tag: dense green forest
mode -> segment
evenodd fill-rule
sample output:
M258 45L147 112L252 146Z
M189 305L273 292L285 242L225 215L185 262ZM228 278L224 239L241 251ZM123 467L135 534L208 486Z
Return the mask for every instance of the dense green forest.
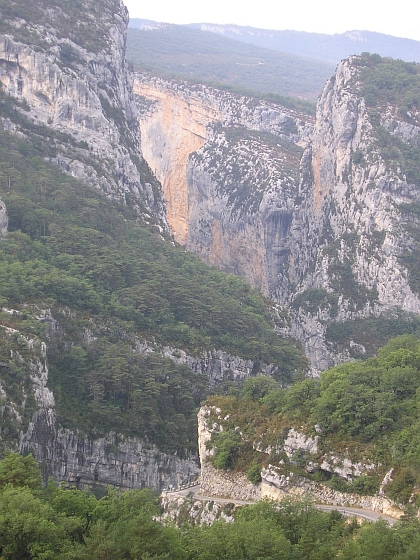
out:
M49 383L55 394L60 421L65 426L84 429L92 433L104 433L111 430L144 437L166 449L187 449L196 447L195 409L209 389L206 378L155 353L145 355L135 352L137 339L148 340L152 346L169 345L199 356L216 348L253 360L257 371L261 362L274 363L279 381L290 382L295 371L306 368L306 359L294 344L279 337L274 333L269 302L238 277L217 272L164 237L155 226L142 223L130 198L125 205L118 204L94 189L69 177L45 161L45 155L54 156L55 132L26 122L24 112L14 111L13 99L2 95L0 112L17 120L31 138L31 142L5 132L0 132L0 196L6 205L9 218L9 232L0 245L0 283L1 305L19 311L14 314L2 313L2 324L19 332L22 337L36 335L42 339L48 336ZM10 351L23 345L18 335L2 335L2 357L8 367L2 371L6 390L12 394L20 392L18 378L5 372L20 371L27 385L31 376L24 365L10 358ZM60 324L60 331L47 333L45 325L38 320L40 309L49 309Z
M217 468L247 470L251 480L264 464L282 464L285 474L293 470L298 474L329 485L340 491L372 494L378 491L380 478L390 469L394 469L393 480L385 489L387 495L398 502L420 504L419 492L420 472L420 341L412 335L404 335L391 340L380 350L377 356L368 360L342 364L322 373L320 380L308 378L297 382L288 389L282 388L273 380L265 377L249 378L239 394L225 397L209 397L208 404L222 410L217 416L224 430L213 436L211 445L215 448L214 463ZM310 473L305 467L310 460L319 464L319 457L327 451L344 452L359 462L362 458L380 466L370 475L364 475L349 482L318 467ZM319 456L298 452L290 460L283 451L273 452L271 456L255 451L253 443L261 440L261 448L282 449L282 440L292 426L318 437ZM242 436L237 435L239 425Z
M153 560L257 560L329 560L338 557L347 560L415 560L420 558L420 529L418 520L409 513L391 529L383 520L373 524L347 520L338 512L324 513L316 509L308 502L293 502L287 499L279 503L263 502L237 509L233 524L218 520L210 526L196 526L186 523L179 528L167 523L159 523L160 510L158 498L148 490L118 492L109 490L100 500L85 491L58 486L52 480L43 490L40 485L40 473L31 455L24 457L9 453L0 463L0 555L3 560Z
M335 72L333 64L291 54L277 52L250 45L184 26L170 25L161 29L149 31L128 28L127 57L135 68L172 78L181 78L192 82L232 88L237 91L266 97L270 100L311 112L325 82ZM312 103L298 102L300 97ZM284 96L292 96L289 101Z

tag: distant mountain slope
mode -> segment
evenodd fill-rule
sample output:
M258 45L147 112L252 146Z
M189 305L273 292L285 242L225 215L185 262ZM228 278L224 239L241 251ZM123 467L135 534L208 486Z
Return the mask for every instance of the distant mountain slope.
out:
M332 63L310 59L306 57L276 52L246 44L185 26L163 24L142 20L142 29L133 29L137 22L132 20L128 33L127 58L138 68L162 74L168 77L178 77L197 82L215 83L252 92L301 97L313 101L317 98L325 82L335 71Z
M420 41L396 37L384 34L367 31L355 30L333 35L286 30L279 31L275 30L269 30L233 25L221 25L202 23L200 24L191 24L191 27L221 35L225 37L264 48L306 56L314 57L331 61L336 63L350 55L366 52L377 53L384 57L398 58L410 62L420 62Z

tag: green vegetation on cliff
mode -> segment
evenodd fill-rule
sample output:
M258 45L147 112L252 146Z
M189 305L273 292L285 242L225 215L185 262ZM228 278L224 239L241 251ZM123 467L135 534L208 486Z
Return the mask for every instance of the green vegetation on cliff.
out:
M19 311L13 314L3 312L1 324L18 332L2 330L2 358L5 365L0 371L5 390L17 407L27 403L23 419L25 426L34 407L31 390L31 368L16 358L16 350L34 335L43 340L48 336L49 383L55 394L60 422L67 427L80 428L92 434L102 434L113 429L130 436L143 437L165 449L180 450L196 447L196 408L208 390L208 381L205 376L193 374L189 367L177 364L154 353L143 355L137 345L138 338L155 346L168 345L201 357L204 351L222 350L254 361L257 371L261 362L275 364L279 381L289 382L295 370L305 368L307 363L301 352L293 343L280 338L274 332L269 302L238 277L218 272L174 244L153 225L146 225L139 218L133 201L127 196L125 205L118 204L94 189L65 175L58 167L47 163L46 158L56 156L57 142L68 142L63 138L55 138L54 131L30 124L15 99L3 95L0 100L0 114L5 117L12 116L28 136L27 140L0 130L0 196L6 205L9 218L8 235L0 242L0 305ZM10 407L2 435L16 441L17 422ZM48 308L61 327L55 331L41 325L37 317ZM69 141L69 149L78 149Z
M376 140L375 146L379 151L384 160L398 172L406 176L407 181L420 185L420 175L418 163L420 156L420 143L418 135L409 133L410 126L404 128L408 133L407 138L399 128L399 122L418 127L420 123L420 64L406 62L364 53L359 57L354 57L353 64L360 68L357 86L367 105Z
M324 480L339 490L366 493L378 491L378 475L384 475L389 469L394 468L393 480L386 488L387 495L396 501L405 503L420 496L420 400L420 342L410 334L392 340L380 350L377 356L366 361L343 364L322 373L320 380L305 379L286 389L277 386L273 380L262 377L248 379L240 396L209 397L208 404L221 410L217 415L212 407L211 420L224 426L222 431L213 435L211 445L215 448L214 465L219 468L247 471L251 464L283 464L286 473L293 470L317 480ZM349 483L324 471L319 467L310 475L303 469L309 461L321 464L320 457L327 451L335 454L346 453L350 458L359 462L364 460L379 465L374 476L363 476ZM312 436L318 436L318 457L295 451L291 459L282 451L284 439L292 426ZM254 451L256 441L260 449L272 449L271 454ZM238 426L243 436L238 438Z
M120 9L120 0L32 0L28 3L24 0L0 0L0 33L11 34L15 40L30 44L39 49L48 50L51 46L51 42L46 39L45 30L52 32L59 40L70 40L89 51L94 52L107 49L106 31L109 25L117 23L117 15ZM69 62L70 48L68 43L62 45L64 62Z

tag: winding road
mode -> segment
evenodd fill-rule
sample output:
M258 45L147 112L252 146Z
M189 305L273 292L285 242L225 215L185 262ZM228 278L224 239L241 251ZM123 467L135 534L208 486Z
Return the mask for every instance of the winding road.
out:
M380 519L387 521L390 526L393 526L397 520L389 516L382 513L351 507L332 505L314 504L315 507L323 511L328 512L335 510L348 517L357 517L374 523ZM218 503L232 503L240 505L251 505L256 502L212 497L213 496L205 496L199 493L200 489L201 489L199 483L197 485L178 490L166 490L165 493L169 494L182 496L186 497L193 492L194 499L202 501L212 501Z

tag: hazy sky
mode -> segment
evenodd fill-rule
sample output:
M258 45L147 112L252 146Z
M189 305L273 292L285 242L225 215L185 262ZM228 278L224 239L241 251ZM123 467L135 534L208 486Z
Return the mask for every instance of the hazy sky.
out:
M330 0L289 0L285 2L270 0L200 0L147 0L124 0L132 18L140 18L172 23L232 23L270 29L282 30L286 29L327 33L340 33L350 30L367 30L420 40L420 4L415 0L400 0L393 2L382 0L349 0L340 3Z

